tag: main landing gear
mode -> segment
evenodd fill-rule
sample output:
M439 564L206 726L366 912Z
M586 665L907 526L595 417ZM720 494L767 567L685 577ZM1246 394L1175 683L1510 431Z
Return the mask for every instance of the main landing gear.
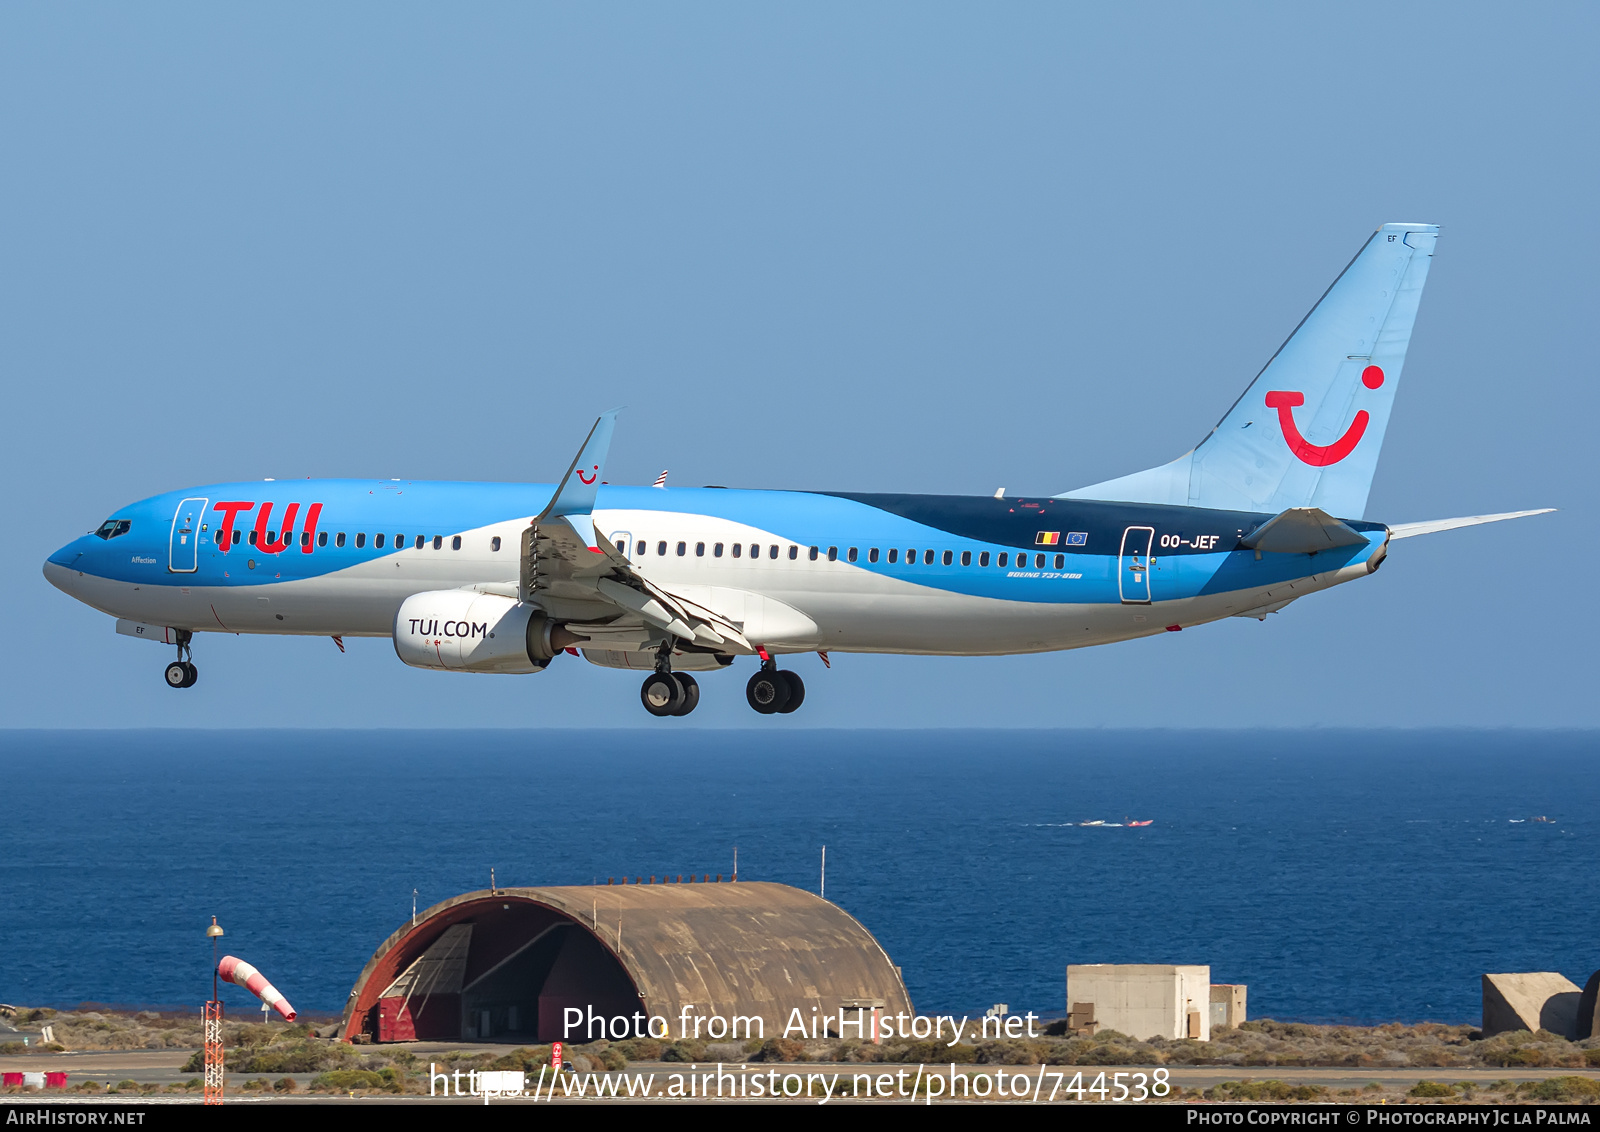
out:
M190 659L192 655L191 648L192 632L185 630L177 630L178 659L166 667L164 675L167 686L174 688L188 688L195 685L197 678L197 669Z
M654 716L686 716L698 705L700 694L698 682L688 673L673 673L670 667L671 645L663 645L657 652L656 671L644 681L641 690L641 699L646 710Z
M790 670L779 670L774 660L766 659L747 685L747 700L752 708L762 714L791 713L800 707L805 697L805 687L798 674Z

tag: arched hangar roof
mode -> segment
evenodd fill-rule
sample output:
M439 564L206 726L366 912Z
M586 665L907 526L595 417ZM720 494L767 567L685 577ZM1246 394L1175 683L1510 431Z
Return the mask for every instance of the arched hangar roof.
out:
M752 1015L766 1018L768 1037L780 1032L792 1011L834 1013L844 1006L880 1004L889 1015L912 1009L900 974L876 939L847 912L809 892L774 882L506 888L468 893L439 903L385 939L365 966L351 991L340 1033L346 1039L372 1027L381 1000L394 1004L403 994L417 1010L419 988L455 989L457 997L437 1017L464 1011L459 1037L476 1037L472 994L515 960L561 936L569 937L566 954L582 953L559 988L561 963L551 958L542 967L539 1004L523 1010L546 1012L546 1003L577 1002L609 978L613 1004L625 998L645 1013L672 1019L674 1037L681 1010L708 1015ZM522 1021L520 1031L531 1034L534 1023ZM520 1029L513 1012L510 1030Z

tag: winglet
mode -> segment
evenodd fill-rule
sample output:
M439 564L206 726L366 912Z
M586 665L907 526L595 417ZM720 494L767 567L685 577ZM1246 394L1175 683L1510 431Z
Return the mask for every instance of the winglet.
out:
M535 524L552 516L586 515L592 511L612 437L619 409L613 409L601 414L559 484L550 502L535 520Z

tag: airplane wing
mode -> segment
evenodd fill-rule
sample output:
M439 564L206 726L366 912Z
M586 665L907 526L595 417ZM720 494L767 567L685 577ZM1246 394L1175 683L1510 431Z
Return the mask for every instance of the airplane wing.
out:
M1452 518L1393 525L1389 527L1391 540L1400 539L1470 526L1553 512L1554 507L1513 512Z
M569 620L569 627L577 633L625 634L630 627L650 628L686 644L722 652L754 653L756 649L743 636L741 623L673 593L641 575L621 550L596 530L591 515L616 418L615 409L599 418L548 504L522 535L519 600L536 602L555 616Z

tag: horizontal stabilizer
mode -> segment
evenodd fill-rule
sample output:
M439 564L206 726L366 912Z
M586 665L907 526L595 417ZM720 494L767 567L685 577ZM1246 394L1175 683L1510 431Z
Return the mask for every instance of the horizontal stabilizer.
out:
M1459 528L1553 512L1554 507L1505 513L1462 517L1393 525L1389 527L1391 540L1429 534Z
M1352 527L1315 507L1285 509L1240 540L1243 547L1264 552L1306 554L1365 543L1367 539Z

